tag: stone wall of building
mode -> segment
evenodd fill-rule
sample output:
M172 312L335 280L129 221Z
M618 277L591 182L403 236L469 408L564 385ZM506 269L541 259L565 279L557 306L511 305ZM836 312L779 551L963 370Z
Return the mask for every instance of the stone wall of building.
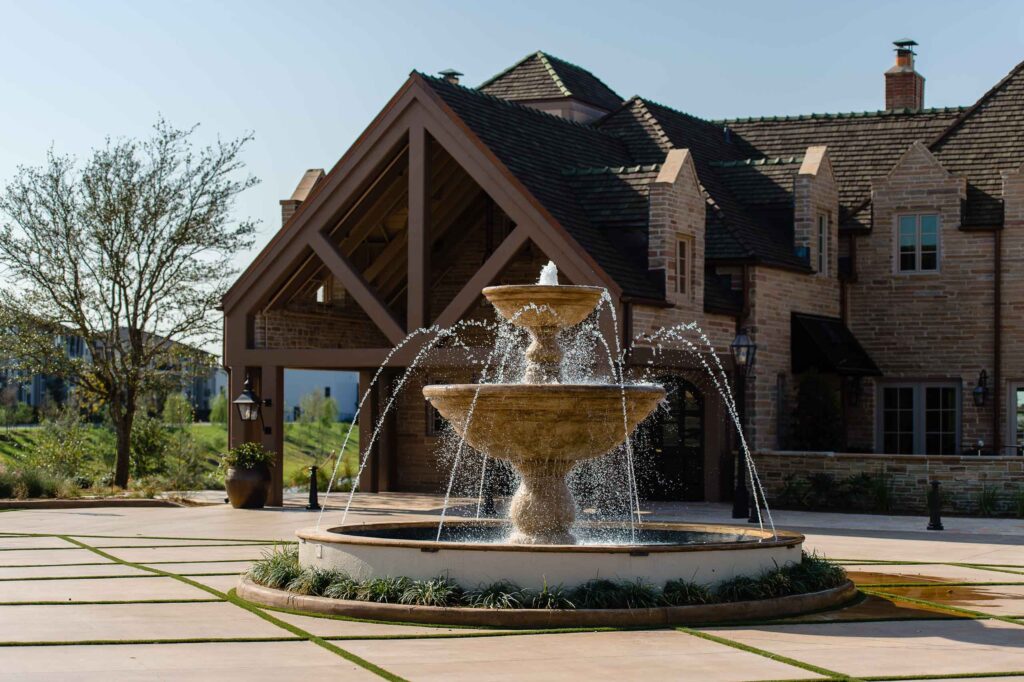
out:
M354 301L349 301L343 306L339 307L329 304L303 304L294 308L274 309L254 316L254 344L256 348L279 348L288 349L311 348L375 348L388 347L392 344Z
M946 381L959 384L962 418L961 445L972 448L979 438L989 446L994 442L991 399L982 409L974 406L971 394L981 370L993 376L993 234L961 230L961 204L966 196L966 180L950 175L922 144L915 142L889 174L872 182L873 225L871 233L856 238L856 280L849 285L849 327L884 374L880 381L865 381L863 398L850 416L852 428L849 446L867 450L876 449L876 415L879 386L892 381ZM932 272L899 272L897 257L897 225L900 214L938 214L939 218L939 270Z
M943 508L945 512L978 513L981 494L985 491L995 495L996 510L1002 513L1016 513L1020 498L1024 493L1024 457L935 456L762 451L755 454L756 467L767 494L770 505L779 501L787 479L793 477L803 479L818 474L828 474L837 481L859 474L886 477L891 495L891 511L923 513L927 508L927 491L931 481L940 481L943 494Z

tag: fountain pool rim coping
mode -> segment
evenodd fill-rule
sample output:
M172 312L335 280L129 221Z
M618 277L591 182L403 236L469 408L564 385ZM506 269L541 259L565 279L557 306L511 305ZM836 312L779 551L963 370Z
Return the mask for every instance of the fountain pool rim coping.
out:
M435 625L516 628L612 627L658 627L733 622L764 621L839 608L853 601L860 593L850 579L837 587L821 591L753 601L630 609L499 609L423 606L335 599L300 594L258 585L243 574L236 589L236 596L243 600L272 608L364 620Z
M804 541L804 535L793 531L777 530L774 537L770 530L741 526L650 521L641 525L646 529L736 534L738 530L756 537L749 540L696 544L522 544L412 540L347 534L345 530L358 530L362 532L376 528L382 530L416 527L437 528L438 520L424 521L405 521L352 524L324 529L310 528L297 530L296 535L301 542L407 548L428 551L450 550L467 551L584 553L616 554L702 552L729 550L744 550L800 546ZM453 518L445 521L447 527L490 525L497 526L509 525L504 519L477 519ZM629 529L628 524L621 522L581 522L579 526L594 528L610 528Z

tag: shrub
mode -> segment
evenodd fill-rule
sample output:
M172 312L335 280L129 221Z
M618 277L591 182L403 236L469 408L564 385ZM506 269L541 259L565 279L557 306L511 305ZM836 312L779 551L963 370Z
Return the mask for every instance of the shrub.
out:
M191 424L194 420L194 412L191 404L188 398L185 394L179 392L170 394L165 400L161 415L163 423L168 426L177 427L183 427Z
M258 442L246 442L228 451L222 458L222 464L225 468L232 467L243 469L251 469L270 464L275 460L275 453L267 450Z
M56 413L52 418L45 420L34 445L29 453L28 462L31 467L41 469L53 475L61 477L71 477L79 474L84 463L91 455L88 439L89 427L82 422L75 407L69 406Z
M353 600L358 596L359 582L349 577L343 575L339 575L324 589L323 596L336 599Z
M991 486L984 486L977 496L978 513L982 516L991 516L997 511L998 501L998 492L996 488Z
M133 422L131 433L130 454L130 463L133 477L144 477L162 473L166 470L166 459L170 446L170 437L161 421L144 414L137 414Z
M228 404L225 394L221 391L214 399L211 404L210 418L210 422L216 424L227 424L228 410Z
M51 474L41 469L25 468L17 470L0 470L0 498L30 499L35 498L75 497L79 494L79 490L72 481Z

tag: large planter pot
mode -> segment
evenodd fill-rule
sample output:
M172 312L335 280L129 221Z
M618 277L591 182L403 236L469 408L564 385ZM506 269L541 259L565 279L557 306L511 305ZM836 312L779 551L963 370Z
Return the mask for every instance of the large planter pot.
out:
M270 473L267 465L256 468L248 469L229 467L226 473L225 480L227 495L233 508L258 509L265 507L270 481Z

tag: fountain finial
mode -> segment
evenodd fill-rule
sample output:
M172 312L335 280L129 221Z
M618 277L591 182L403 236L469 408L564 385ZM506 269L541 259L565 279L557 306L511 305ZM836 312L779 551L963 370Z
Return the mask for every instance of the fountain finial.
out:
M537 284L554 286L558 285L558 270L556 265L553 261L549 260L547 264L542 267Z

